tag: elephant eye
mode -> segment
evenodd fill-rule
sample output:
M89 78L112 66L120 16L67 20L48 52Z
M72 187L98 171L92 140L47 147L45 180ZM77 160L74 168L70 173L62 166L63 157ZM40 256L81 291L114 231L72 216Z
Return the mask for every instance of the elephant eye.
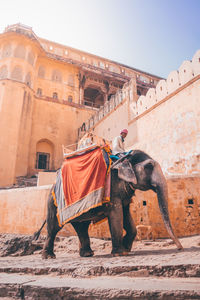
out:
M152 171L154 167L152 163L150 162L148 163L144 166L144 168L149 170Z

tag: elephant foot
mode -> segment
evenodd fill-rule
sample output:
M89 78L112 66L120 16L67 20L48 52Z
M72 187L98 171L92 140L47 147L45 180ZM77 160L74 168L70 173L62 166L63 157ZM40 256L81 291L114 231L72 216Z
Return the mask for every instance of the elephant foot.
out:
M131 252L133 241L133 240L129 238L130 239L126 238L126 235L123 240L123 246L125 250L125 251L130 252Z
M125 251L127 252L131 252L132 246L133 245L129 246L124 246Z
M123 256L127 256L128 254L128 252L124 251L125 252L115 253L111 253L113 257Z
M120 256L124 256L128 255L128 252L130 252L125 249L122 250L122 249L119 250L112 250L111 255L114 257Z
M43 251L42 254L42 259L56 259L56 255L53 253L48 253L47 251Z
M90 249L91 250L88 250L80 249L80 256L83 257L92 257L94 255L94 251Z

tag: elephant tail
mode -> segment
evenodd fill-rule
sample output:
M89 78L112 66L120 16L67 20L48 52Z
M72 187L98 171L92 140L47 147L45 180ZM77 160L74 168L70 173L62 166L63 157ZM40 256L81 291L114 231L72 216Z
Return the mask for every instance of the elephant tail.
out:
M33 234L32 240L38 240L38 239L43 228L46 223L46 218L42 225L40 229Z

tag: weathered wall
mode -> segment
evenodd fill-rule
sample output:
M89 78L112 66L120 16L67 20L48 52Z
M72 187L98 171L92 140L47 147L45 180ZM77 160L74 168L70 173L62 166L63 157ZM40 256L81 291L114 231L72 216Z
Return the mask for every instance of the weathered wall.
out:
M197 51L192 61L185 61L181 66L178 71L171 72L166 80L161 80L155 89L150 89L146 96L142 96L135 102L132 101L131 92L131 83L125 87L122 96L121 103L109 113L105 114L103 118L97 116L93 117L96 121L93 130L96 135L103 136L109 140L119 134L120 129L126 127L129 131L126 141L126 145L127 149L140 149L145 151L155 159L159 161L166 175L167 174L195 174L200 172L200 138L199 134L200 130L200 108L199 104L200 94L200 51Z
M46 216L46 203L50 187L45 186L41 187L32 187L16 189L4 190L0 190L0 232L3 233L33 234L41 225Z
M199 105L200 91L199 82L200 84L200 79L197 75L195 82L189 82L184 88L179 90L176 94L171 93L165 101L148 112L142 114L135 120L129 123L129 129L131 134L136 128L137 140L133 145L131 142L131 136L127 141L132 149L141 149L150 154L154 158L160 162L166 174L188 174L200 172L199 158L200 150L200 138L199 134L200 130L200 120L199 122L200 110Z
M32 123L31 136L29 160L29 174L35 173L37 170L35 169L36 153L36 147L38 142L44 141L50 144L52 148L52 157L53 161L51 162L50 169L55 169L59 168L62 162L63 156L62 149L62 145L69 145L77 143L77 137L75 128L78 128L84 121L86 117L86 120L91 113L92 112L85 109L79 109L69 105L59 104L51 102L46 101L41 99L35 99L33 112Z
M3 186L14 181L16 169L17 159L18 153L19 141L22 142L20 136L24 131L25 133L25 128L23 128L23 132L20 132L21 124L23 116L24 106L24 98L25 90L22 84L6 80L1 83L1 90L3 90L3 95L2 99L0 125L0 158L1 156L0 165L0 178L1 186ZM26 174L27 170L27 164L24 164L22 172L22 175ZM25 163L28 159L28 151L25 155L23 151L23 157ZM29 136L28 140L24 140L23 146L27 149L26 147L29 142ZM27 128L27 132L30 137L30 128ZM13 93L13 87L16 90Z
M67 145L76 143L77 139L77 128L87 119L93 114L93 110L82 107L78 107L79 93L78 68L72 65L44 58L44 50L36 43L25 36L11 32L6 35L2 35L0 41L0 149L0 187L11 185L15 182L16 176L23 176L35 174L38 170L36 168L36 151L47 152L50 154L50 169L55 169L59 168L63 158L62 145ZM52 96L55 91L58 98L53 101ZM67 102L70 95L73 103ZM42 94L38 96L38 89L40 89ZM69 82L69 75L72 80Z
M56 180L56 174L58 173L54 172L38 172L37 185L38 186L42 186L47 185L54 184Z
M172 177L167 180L168 185L169 197L169 202L168 204L170 217L175 233L179 236L185 236L195 234L199 234L200 230L200 200L199 196L200 192L200 176L197 177L193 176L184 177L180 176L178 177ZM136 191L136 196L133 200L132 207L133 216L136 224L150 225L152 228L152 237L167 237L168 235L164 227L161 216L158 204L157 197L155 193L151 191L146 192Z
M0 37L0 136L2 140L0 151L2 159L0 163L0 187L12 185L18 176L31 176L43 168L53 170L59 168L63 158L62 145L68 146L77 142L78 129L93 115L97 107L105 101L109 106L107 99L117 91L124 83L133 78L135 83L135 100L137 96L136 82L144 87L145 91L157 83L159 77L149 74L79 50L37 37L31 27L20 24L16 24L7 27ZM99 96L93 96L99 90ZM74 145L70 150L76 150ZM86 104L87 97L90 101ZM84 134L83 130L78 132Z
M5 190L0 191L0 233L32 234L39 229L46 215L46 203L50 189L50 186L44 186L38 187ZM168 178L169 200L168 206L171 220L175 233L179 236L183 236L199 234L200 230L200 201L199 197L200 191L200 176L195 177L195 176L186 177L178 176L180 177ZM136 197L133 197L131 207L131 213L134 219L136 225L141 224L151 226L151 238L155 238L168 237L162 220L157 201L156 194L151 191L144 192L136 191ZM107 220L100 223L101 224L90 225L90 236L97 237L110 237L109 229ZM67 223L61 231L60 234L64 236L74 235L74 231L71 225ZM45 234L45 230L43 230L43 234Z

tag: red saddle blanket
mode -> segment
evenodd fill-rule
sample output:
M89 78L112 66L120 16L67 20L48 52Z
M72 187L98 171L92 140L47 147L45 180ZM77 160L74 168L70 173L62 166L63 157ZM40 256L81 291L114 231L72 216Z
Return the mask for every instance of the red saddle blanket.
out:
M68 158L64 162L58 174L55 187L53 191L54 201L59 210L57 215L60 226L61 226L91 209L101 205L105 202L109 201L109 194L105 195L105 185L108 180L107 174L108 166L105 160L106 151L104 154L101 147L96 147L95 149L84 152Z

